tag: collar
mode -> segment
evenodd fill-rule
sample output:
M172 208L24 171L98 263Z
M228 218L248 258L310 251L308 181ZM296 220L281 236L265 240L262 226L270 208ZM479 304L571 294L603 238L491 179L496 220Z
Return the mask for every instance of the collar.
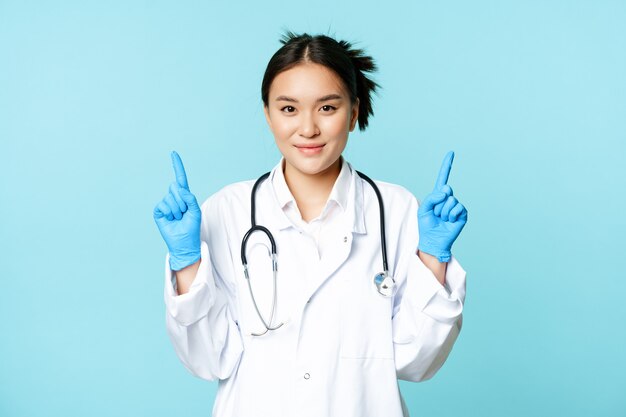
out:
M329 196L328 201L333 201L341 207L347 216L348 224L352 224L352 231L356 233L366 234L364 214L363 180L358 175L351 165L342 156L342 166L338 177ZM281 157L279 163L273 168L267 181L264 182L263 188L269 187L275 204L280 212L277 216L272 216L274 219L274 226L282 230L292 226L291 222L283 210L286 205L290 203L295 204L295 200L288 187L283 173L284 157Z
M347 204L348 194L350 190L351 182L352 169L342 156L342 162L340 172L334 184L327 202L333 202L340 206L344 212L347 208ZM272 183L279 205L282 209L290 203L296 204L295 199L289 189L284 176L284 167L285 161L283 156L272 172L269 179Z

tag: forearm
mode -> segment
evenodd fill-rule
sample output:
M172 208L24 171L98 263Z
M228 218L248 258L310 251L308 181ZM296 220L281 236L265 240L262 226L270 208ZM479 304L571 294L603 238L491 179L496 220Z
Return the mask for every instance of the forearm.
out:
M445 284L445 278L446 272L447 262L440 263L437 258L431 255L418 250L417 253L420 259L424 264L428 268L431 270L439 282L443 285Z
M236 302L229 299L226 293L220 288L211 285L212 275L209 280L201 285L196 285L193 290L184 295L176 296L171 287L166 289L166 329L178 357L189 371L194 375L209 381L228 378L235 371L243 349L243 345L236 320L232 315L230 306ZM206 278L203 270L204 266L200 266L198 281L202 281Z
M461 328L464 297L465 293L465 272L453 256L448 263L439 263L437 259L427 254L410 251L409 264L406 270L406 284L402 288L399 308L393 317L394 358L399 379L411 381L422 381L431 378L443 364L448 356L457 338ZM441 273L445 273L445 286L440 285L439 274L431 269L441 268ZM435 280L431 279L434 274Z
M197 274L200 263L200 259L197 262L184 268L181 270L175 272L177 285L177 291L178 295L181 295L187 293Z

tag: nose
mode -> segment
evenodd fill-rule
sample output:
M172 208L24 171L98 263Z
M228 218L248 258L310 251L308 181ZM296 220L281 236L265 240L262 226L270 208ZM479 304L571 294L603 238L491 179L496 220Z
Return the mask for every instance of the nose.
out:
M317 124L316 120L314 116L310 114L303 114L300 122L299 129L299 135L306 138L311 138L315 137L320 134Z

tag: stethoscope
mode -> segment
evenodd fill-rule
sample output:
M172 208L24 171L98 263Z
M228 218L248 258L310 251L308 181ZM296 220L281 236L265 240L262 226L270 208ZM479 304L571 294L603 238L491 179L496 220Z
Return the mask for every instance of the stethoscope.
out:
M254 336L262 336L270 330L276 330L282 326L285 322L273 327L272 324L276 303L277 257L276 244L273 235L266 227L256 224L256 211L255 206L256 192L260 184L269 177L270 173L269 171L257 179L251 191L251 227L244 235L241 246L241 256L245 277L256 312L266 328L265 332L259 333L250 333ZM265 320L259 309L251 287L246 254L246 248L248 240L252 234L257 231L262 231L268 238L271 245L271 255L273 274L273 298L271 311L269 321ZM359 176L371 185L376 194L378 200L380 216L380 233L383 271L375 275L374 282L379 293L385 297L390 297L394 294L395 288L395 280L389 275L388 270L386 247L384 213L384 207L381 193L373 180L361 172L356 171Z

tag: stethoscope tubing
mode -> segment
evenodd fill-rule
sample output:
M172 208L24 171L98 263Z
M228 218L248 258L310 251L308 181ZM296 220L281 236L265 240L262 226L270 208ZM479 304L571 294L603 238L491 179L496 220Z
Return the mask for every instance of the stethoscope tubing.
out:
M265 332L259 333L252 333L253 336L260 336L266 333L270 330L275 330L281 327L285 323L281 323L277 326L271 327L276 305L277 293L276 280L277 282L277 250L275 240L271 232L266 227L256 224L256 193L258 188L263 181L268 178L271 172L267 172L258 178L254 184L251 193L251 227L245 234L242 240L241 249L241 258L245 276L249 290L256 312L266 328ZM269 323L265 321L259 309L251 287L246 254L246 249L249 238L256 231L263 232L269 239L271 246L271 254L273 273L273 300ZM356 171L358 175L372 186L378 200L380 220L380 237L383 269L383 273L378 273L375 280L379 286L381 281L387 277L393 282L393 278L388 277L388 270L384 213L384 206L382 196L379 189L371 178L361 172Z
M382 196L379 189L375 184L373 180L366 175L361 172L356 171L358 175L371 185L378 199L380 220L379 221L380 225L380 229L381 251L382 255L383 269L384 273L388 274L387 252L386 247L386 237L384 215L384 206Z

